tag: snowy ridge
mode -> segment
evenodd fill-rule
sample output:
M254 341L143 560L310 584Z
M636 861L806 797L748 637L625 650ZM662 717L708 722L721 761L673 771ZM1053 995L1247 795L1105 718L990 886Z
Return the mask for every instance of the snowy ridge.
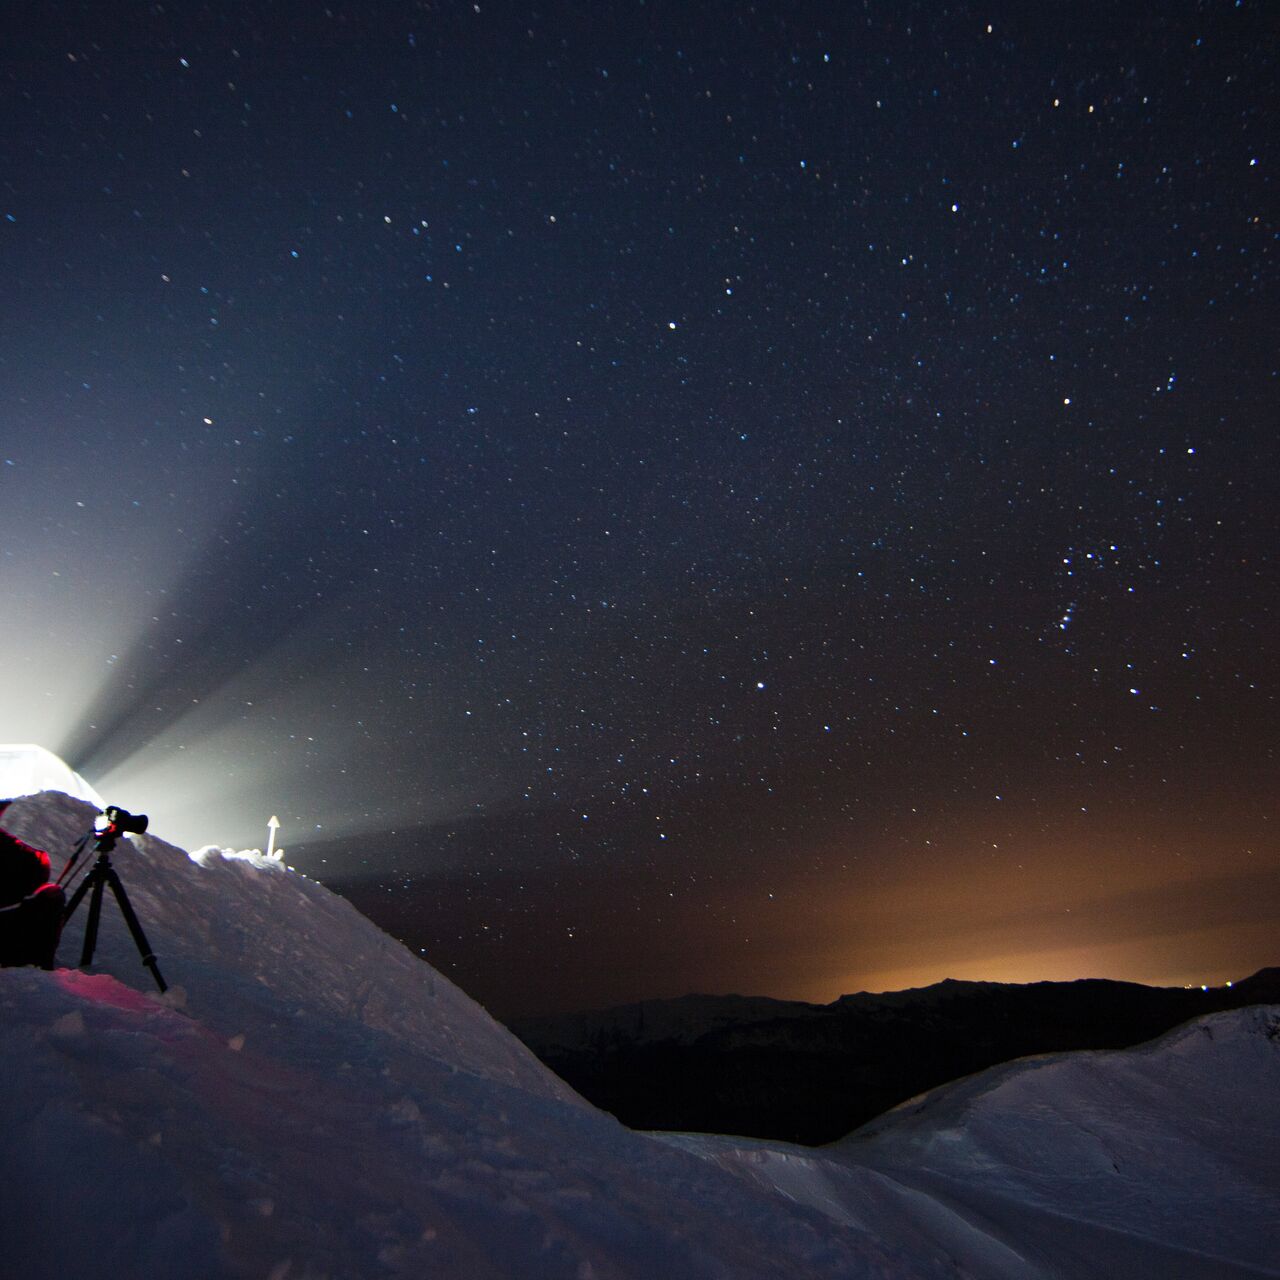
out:
M423 1277L555 1280L920 1277L1277 1276L1280 1009L1258 1007L1203 1019L1140 1051L1030 1059L933 1092L823 1151L735 1139L638 1135L585 1104L470 999L329 892L271 859L206 851L197 858L146 836L112 855L174 992L158 996L110 899L93 972L1 970L0 1149L5 1154L5 1272L29 1280ZM87 829L93 809L67 797L47 794L11 807L8 828L59 855ZM77 959L82 918L63 941L62 960Z
M121 842L111 856L167 981L191 1002L189 1012L228 1038L248 1030L245 1017L334 1018L388 1034L455 1067L564 1100L578 1098L462 992L365 919L344 900L276 860L208 849L191 855L148 834ZM16 801L4 817L5 828L48 850L56 876L75 843L93 825L94 807L47 793L33 814L33 801ZM108 893L94 967L144 991L152 990L151 981ZM79 956L87 902L70 922L58 953L63 963L75 963ZM79 866L93 860L90 847Z
M1197 1019L1145 1046L1121 1052L1073 1053L1026 1060L944 1087L872 1123L833 1148L843 1158L882 1169L925 1190L950 1194L959 1187L982 1187L973 1200L986 1211L1017 1205L1024 1234L1031 1208L1051 1217L1068 1213L1083 1234L1144 1239L1148 1246L1211 1260L1225 1274L1228 1263L1248 1263L1260 1274L1280 1275L1280 1028L1280 1008L1256 1006Z

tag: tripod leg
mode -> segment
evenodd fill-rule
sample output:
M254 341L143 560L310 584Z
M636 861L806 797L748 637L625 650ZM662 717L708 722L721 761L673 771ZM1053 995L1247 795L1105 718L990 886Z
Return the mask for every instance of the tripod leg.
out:
M167 987L159 971L157 959L151 949L141 925L129 902L122 883L114 868L109 868L106 873L107 880L110 884L115 897L144 964L151 972L161 993L165 992ZM101 886L96 890L95 901L101 900Z
M93 883L90 878L86 877L77 888L63 912L63 920L64 924L68 921Z
M84 970L92 963L99 925L104 887L103 877L91 872L93 883L81 957L79 967Z

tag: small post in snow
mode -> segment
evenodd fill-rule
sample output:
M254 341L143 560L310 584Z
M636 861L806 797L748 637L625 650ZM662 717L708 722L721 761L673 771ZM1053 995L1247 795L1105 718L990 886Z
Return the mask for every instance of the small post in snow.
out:
M269 836L268 847L266 857L276 857L280 856L275 851L275 843L276 833L281 824L277 816L273 816L268 820Z

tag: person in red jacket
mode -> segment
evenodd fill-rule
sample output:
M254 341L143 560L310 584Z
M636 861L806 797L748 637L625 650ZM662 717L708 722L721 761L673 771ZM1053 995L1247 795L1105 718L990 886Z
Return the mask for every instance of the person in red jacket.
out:
M46 969L52 968L63 921L65 897L61 886L50 882L50 856L0 828L0 966L36 965ZM0 800L0 816L10 802Z

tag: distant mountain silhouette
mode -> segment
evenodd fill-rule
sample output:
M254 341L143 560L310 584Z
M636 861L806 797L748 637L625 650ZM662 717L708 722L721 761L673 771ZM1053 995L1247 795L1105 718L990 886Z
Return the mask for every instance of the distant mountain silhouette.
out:
M1065 1050L1125 1048L1149 1040L1196 1016L1253 1004L1280 1003L1280 967L1271 967L1232 985L1210 988L1161 988L1107 980L1010 984L948 980L932 986L892 993L847 995L827 1006L738 996L694 996L635 1004L601 1011L513 1021L509 1027L542 1061L589 1100L632 1128L721 1133L818 1145L837 1140L888 1109L930 1088L1016 1058Z

